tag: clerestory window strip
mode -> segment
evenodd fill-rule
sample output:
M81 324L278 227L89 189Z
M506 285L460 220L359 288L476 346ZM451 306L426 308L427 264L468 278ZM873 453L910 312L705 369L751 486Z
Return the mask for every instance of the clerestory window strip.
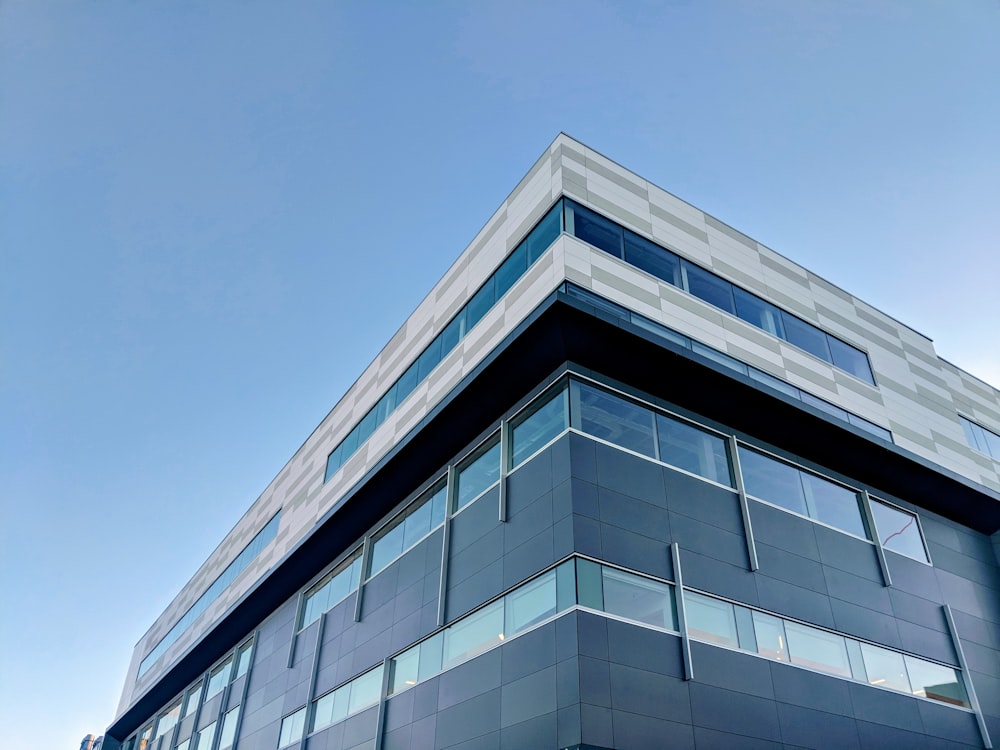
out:
M806 321L665 248L638 235L596 212L566 197L564 224L567 233L660 279L683 290L709 304L801 349L869 385L876 385L868 356L864 351Z
M562 199L552 207L427 347L328 456L324 478L324 482L328 481L386 419L463 339L468 333L503 297L562 233Z
M891 431L843 408L799 388L777 377L689 337L570 282L565 282L562 288L563 293L622 319L630 322L662 339L687 349L729 369L809 405L843 422L890 443L894 442Z

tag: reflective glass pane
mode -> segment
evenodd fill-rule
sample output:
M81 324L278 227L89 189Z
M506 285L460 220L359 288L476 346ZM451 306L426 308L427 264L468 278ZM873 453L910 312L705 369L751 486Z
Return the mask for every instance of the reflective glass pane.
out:
M725 602L687 591L684 595L684 603L689 635L693 638L736 648L739 647L739 642L733 605Z
M848 415L847 411L829 402L814 396L806 392L801 392L801 400L805 403L836 418L846 422L848 419Z
M283 718L280 727L278 747L283 747L291 744L301 739L303 735L305 723L306 706ZM199 743L199 747L205 748Z
M184 703L184 707L181 716L181 718L193 713L199 703L202 690L202 683L199 682L197 685L190 689Z
M420 644L420 652L418 680L423 680L435 675L442 670L443 658L443 653L444 633L440 632Z
M782 319L786 340L800 348L827 362L832 362L826 334L814 326L782 310Z
M171 730L177 723L180 717L181 701L179 700L167 709L159 716L156 727L156 737L162 736Z
M845 677L851 677L852 673L843 636L831 633L795 623L785 621L785 630L788 641L788 651L793 664Z
M495 295L496 299L502 298L525 272L527 267L527 246L523 241L507 258L495 272Z
M499 480L500 470L500 440L496 439L476 456L458 469L458 486L456 496L456 510L461 508L477 497Z
M346 685L319 698L315 703L315 710L312 731L316 731L325 727L343 720L348 714L348 710L350 691L350 685Z
M469 658L502 641L504 624L503 601L497 601L452 626L445 631L443 666L447 667Z
M466 314L467 330L471 330L485 315L493 306L495 302L495 279L491 276L482 287L470 300L466 306Z
M928 562L916 516L874 500L870 504L878 534L880 544L885 548L924 562Z
M630 316L633 324L653 334L659 338L663 339L683 348L691 349L692 343L689 338L673 330L640 316Z
M373 407L365 416L358 425L358 445L362 444L369 438L376 428L376 411Z
M830 335L828 341L832 357L833 364L840 369L851 374L860 379L874 385L874 379L867 355L860 350Z
M562 201L556 203L553 207L532 231L527 238L528 256L527 261L529 266L535 262L542 254L558 237L561 231Z
M600 565L587 560L576 559L577 592L578 603L582 606L597 610L603 610L604 604L602 574Z
M582 383L574 381L572 385L578 394L575 400L579 405L578 426L582 431L634 451L651 457L655 456L654 443L653 412L607 392Z
M213 722L198 732L196 746L200 750L211 750L215 737L217 725L217 722ZM137 750L141 750L139 747Z
M190 737L176 746L176 750L189 750L190 742ZM123 748L123 750L127 750L127 748Z
M732 357L716 349L704 345L696 341L692 341L692 351L728 369L741 374L746 375L749 369L747 365Z
M726 443L724 439L679 420L657 414L656 419L661 461L720 483L733 486L727 455Z
M594 212L575 203L567 200L567 231L571 233L578 238L608 253L620 258L622 254L622 228Z
M893 442L892 433L888 430L876 424L851 413L848 413L848 419L851 424L871 434L888 442Z
M354 713L378 702L381 690L382 676L382 668L378 667L352 681L350 687L349 713Z
M418 680L420 647L418 645L404 652L391 661L391 673L389 687L389 693L391 694L416 684Z
M511 427L511 455L512 467L516 467L540 448L562 432L568 427L568 418L565 391L565 386L552 393L538 405L532 407L533 411L518 419Z
M374 576L401 554L403 547L404 526L398 523L372 544L370 575Z
M685 260L682 264L687 291L708 303L731 314L735 313L733 294L733 285L727 281L708 271Z
M995 459L1000 460L1000 435L984 429L982 431L985 436L988 450L987 452Z
M844 531L863 538L867 537L859 505L859 499L857 493L834 483L806 472L801 472L804 492L809 516Z
M807 516L805 500L799 471L793 467L764 455L740 446L739 451L740 462L746 491L750 495Z
M983 430L979 426L963 417L960 417L960 421L963 427L968 445L974 449L984 453L989 453L985 443L985 437L980 441Z
M903 660L902 655L896 652L865 643L861 643L861 648L869 684L885 687L904 692L910 692L910 687Z
M421 354L417 361L417 366L418 370L417 377L418 382L422 382L439 363L441 359L442 344L440 336L434 339Z
M667 585L606 567L602 567L604 610L609 613L665 629L676 630L671 588Z
M205 700L207 700L221 691L228 683L229 674L231 665L231 659L227 659L224 663L212 671L205 694Z
M505 597L504 605L505 609L505 637L510 637L555 614L556 610L556 579L554 570L526 584Z
M678 256L626 230L625 235L625 260L640 269L670 284L678 287L682 286L680 275L680 260Z
M241 647L237 657L237 666L234 678L235 679L247 673L250 665L252 649L252 642L248 642Z
M404 530L402 547L404 551L408 549L429 533L432 527L432 506L429 497L427 499L414 505L407 515L403 524Z
M396 405L402 403L412 392L416 387L419 382L418 375L418 365L415 361L403 374L399 379L394 387L396 396ZM349 452L353 453L354 447Z
M781 320L781 312L777 307L757 296L738 287L734 287L734 294L736 314L745 321L767 332L780 338L785 338Z
M968 698L963 684L957 671L953 668L931 663L905 654L904 659L911 685L913 694L951 704L965 707L969 706Z
M627 320L630 318L629 312L623 307L587 290L581 288L573 284L567 283L566 288L566 292L569 296L587 303L616 317Z
M759 612L753 611L752 615L758 654L780 661L788 662L788 652L782 619Z
M240 706L236 706L225 714L220 735L218 750L226 750L233 746L235 739L240 710Z
M751 378L770 387L796 399L801 399L801 391L796 387L791 385L780 379L753 367L748 367L748 373Z
M443 359L451 351L465 335L466 314L465 307L459 313L443 330L440 335L441 343L441 355Z

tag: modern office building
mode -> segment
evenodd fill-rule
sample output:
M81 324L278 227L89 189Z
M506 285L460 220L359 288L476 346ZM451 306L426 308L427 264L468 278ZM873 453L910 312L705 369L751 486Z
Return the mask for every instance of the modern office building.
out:
M1000 734L1000 392L937 356L932 340L563 134L559 135L438 283L137 644L105 749L117 741L127 750L346 750L354 748L986 748Z

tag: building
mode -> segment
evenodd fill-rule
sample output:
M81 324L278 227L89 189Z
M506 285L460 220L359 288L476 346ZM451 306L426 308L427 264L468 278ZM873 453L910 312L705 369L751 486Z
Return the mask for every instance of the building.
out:
M103 736L96 736L92 734L88 734L81 740L80 750L101 750L103 743Z
M384 748L940 748L989 747L1000 731L1000 392L936 356L931 340L563 134L558 136L463 253L137 644L116 718L106 734L127 750L238 750Z

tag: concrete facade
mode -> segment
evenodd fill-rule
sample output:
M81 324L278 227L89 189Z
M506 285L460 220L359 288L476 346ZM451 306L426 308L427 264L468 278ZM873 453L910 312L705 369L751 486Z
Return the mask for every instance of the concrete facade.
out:
M278 748L282 719L365 672L529 581L535 574L576 556L663 581L679 599L685 586L751 609L959 669L975 706L956 707L698 641L677 629L653 629L576 604L532 630L390 696L385 682L375 705L295 741L310 748L385 747L980 747L1000 734L1000 462L968 446L959 415L1000 433L1000 391L937 357L931 340L563 134L558 137L415 311L137 644L109 739L141 741L146 726L160 749L194 750L194 732L231 716L236 748ZM571 428L516 469L504 464L496 484L301 631L302 594L360 546L365 566L383 524L441 477L455 478L466 455L499 429L505 439L518 408L568 372L623 394L657 413L681 415L736 442L756 447L917 515L930 563L922 562L725 487ZM867 353L875 386L564 232L329 478L327 458L563 195ZM870 438L817 410L645 334L641 321L658 324L891 432L892 442ZM159 736L155 718L249 638L253 646L247 671ZM278 533L140 676L143 661L278 511ZM566 282L641 317L622 322L565 289Z

